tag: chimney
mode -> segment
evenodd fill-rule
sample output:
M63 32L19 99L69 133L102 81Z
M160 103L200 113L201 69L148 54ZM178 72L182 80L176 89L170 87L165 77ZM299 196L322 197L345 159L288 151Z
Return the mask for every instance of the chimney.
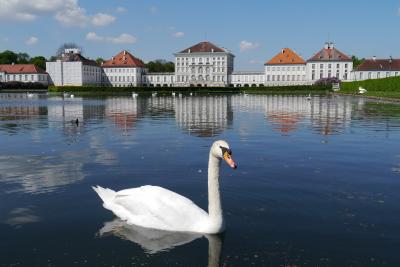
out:
M212 47L211 52L214 53L214 49Z
M112 61L114 61L114 57L112 57Z
M372 57L373 61L376 61L376 56L374 56Z
M125 51L124 49L123 54L126 55L126 50Z
M393 60L392 56L390 56L389 63L391 64Z
M331 41L329 47L330 45L330 49L333 49L334 47L334 43L332 42Z
M324 48L324 49L328 49L329 48L329 44L330 43L326 42Z
M281 51L283 55L285 53L285 49L283 49Z
M191 49L188 49L188 53L191 53Z

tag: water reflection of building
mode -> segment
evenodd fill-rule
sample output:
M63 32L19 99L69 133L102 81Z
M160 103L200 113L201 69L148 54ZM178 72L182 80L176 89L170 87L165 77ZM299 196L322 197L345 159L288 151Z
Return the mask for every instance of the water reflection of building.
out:
M257 112L264 112L268 122L272 124L274 129L283 133L288 133L299 128L304 121L309 119L312 128L325 135L331 134L346 126L351 121L352 107L351 97L341 97L335 98L313 96L311 100L307 100L305 96L277 95L273 96L257 95L248 95L246 96L232 96L232 102L234 107L240 109L251 110Z
M13 121L30 120L36 120L42 115L47 115L47 107L42 105L37 102L32 103L30 100L33 98L38 98L38 95L28 98L27 94L23 93L15 93L11 94L0 94L0 121L7 122L6 124L1 124L0 127L7 131L12 129L17 126L15 124L9 123ZM29 124L19 123L18 127L29 128L34 128Z
M195 97L175 98L175 117L178 126L191 134L198 136L205 137L218 135L220 133L230 125L232 124L233 117L230 96L212 96L208 97Z
M105 102L105 111L106 117L112 121L117 127L121 129L125 129L132 128L138 119L138 112L139 114L137 99L123 98L108 98Z

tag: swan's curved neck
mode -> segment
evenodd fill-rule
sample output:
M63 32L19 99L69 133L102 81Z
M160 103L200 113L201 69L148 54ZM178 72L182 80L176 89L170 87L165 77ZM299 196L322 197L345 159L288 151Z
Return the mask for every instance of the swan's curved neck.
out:
M223 228L223 220L221 203L219 187L219 179L220 159L216 158L210 151L209 159L208 172L208 199L209 205L208 207L209 217L213 226L219 228Z

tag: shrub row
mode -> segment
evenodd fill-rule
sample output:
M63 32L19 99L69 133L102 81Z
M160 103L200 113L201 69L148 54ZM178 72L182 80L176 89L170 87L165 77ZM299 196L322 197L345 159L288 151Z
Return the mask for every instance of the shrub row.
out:
M170 92L174 91L179 92L235 92L246 91L250 92L255 91L317 91L328 90L332 87L324 85L301 85L297 86L278 86L268 87L264 86L258 87L111 87L89 86L57 86L59 87L52 86L48 87L50 92L91 92L133 92L131 91L140 92L151 92L155 91L162 92Z
M45 89L49 88L45 85L39 82L26 82L12 81L10 82L0 82L0 90L3 89L19 89L23 90L32 89Z

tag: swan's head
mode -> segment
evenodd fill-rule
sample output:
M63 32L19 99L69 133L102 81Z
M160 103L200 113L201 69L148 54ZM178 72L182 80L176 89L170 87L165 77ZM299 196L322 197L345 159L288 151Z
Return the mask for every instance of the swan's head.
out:
M232 168L235 169L237 168L237 164L234 161L232 157L232 152L229 145L226 141L220 140L214 142L211 149L211 153L216 157L222 159L224 159L227 164Z

